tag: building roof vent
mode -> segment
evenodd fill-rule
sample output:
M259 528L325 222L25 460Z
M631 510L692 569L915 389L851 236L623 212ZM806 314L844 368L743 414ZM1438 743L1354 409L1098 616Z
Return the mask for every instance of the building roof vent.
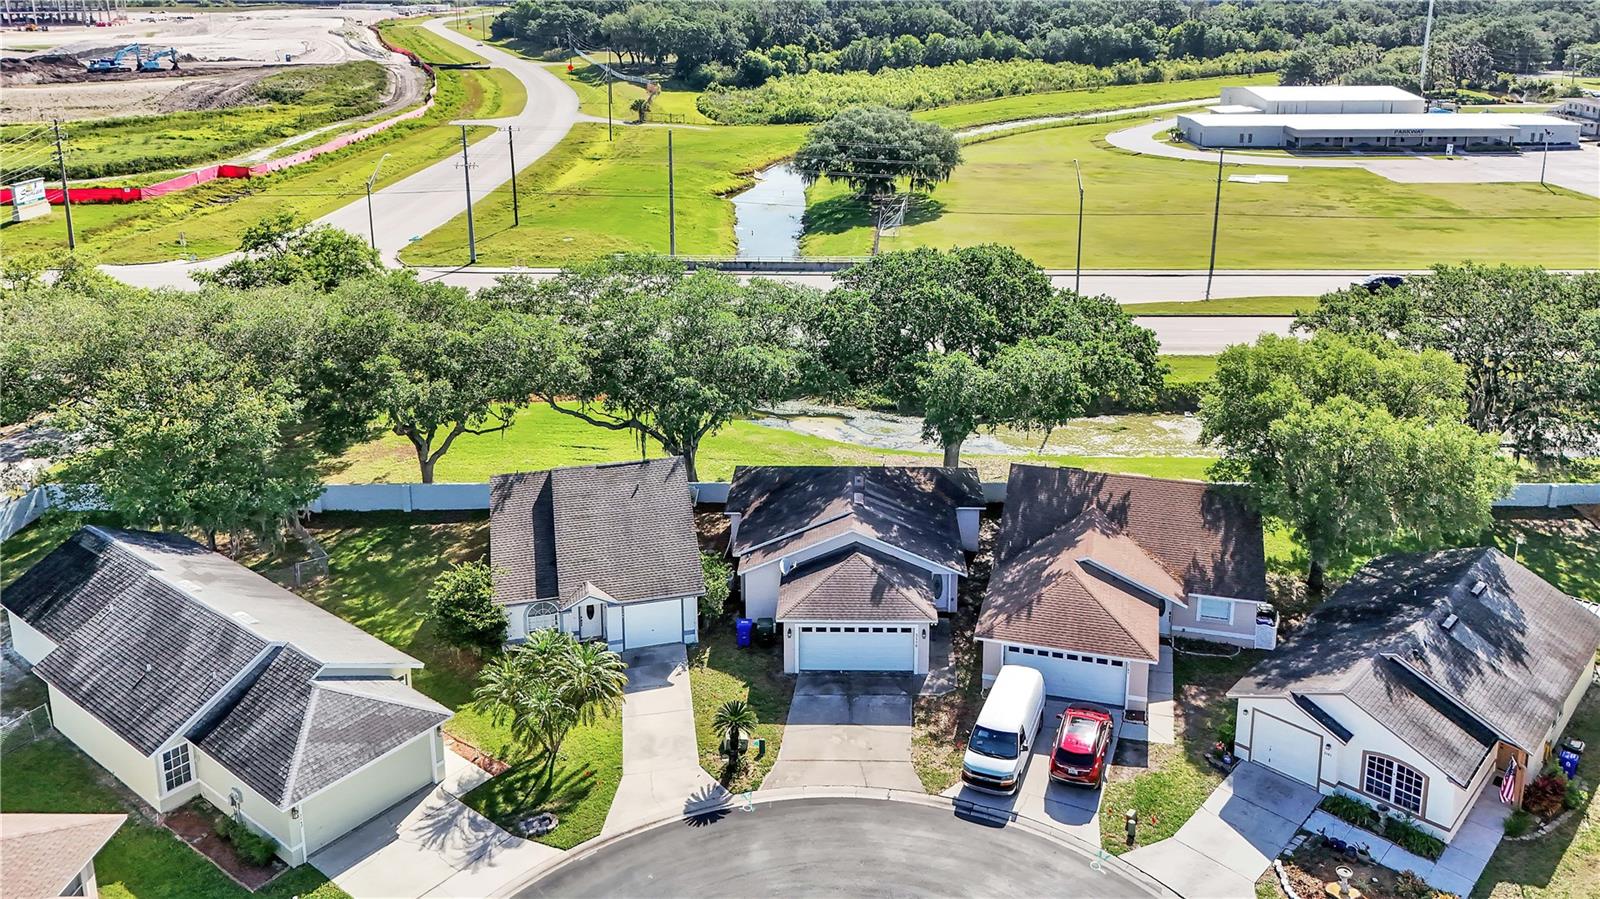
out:
M1471 589L1471 593L1474 597L1480 595L1487 587L1486 582L1479 580L1474 583Z
M1458 616L1451 612L1441 623L1441 629L1448 631L1459 621Z
M242 624L248 626L258 624L259 620L243 610L233 612L231 617Z

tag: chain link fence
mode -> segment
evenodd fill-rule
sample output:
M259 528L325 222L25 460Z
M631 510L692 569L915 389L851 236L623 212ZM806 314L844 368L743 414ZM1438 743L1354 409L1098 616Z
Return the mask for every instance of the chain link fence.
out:
M51 732L52 724L47 705L40 705L0 725L0 755L4 755L14 750L30 744Z

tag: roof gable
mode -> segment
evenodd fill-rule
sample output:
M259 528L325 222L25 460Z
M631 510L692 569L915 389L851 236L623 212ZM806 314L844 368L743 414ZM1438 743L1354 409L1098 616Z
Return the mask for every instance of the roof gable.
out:
M11 898L62 896L67 887L110 839L126 819L126 814L47 814L7 813L0 816L0 857L5 861L0 866L0 893Z
M935 597L932 591L930 573L889 556L853 546L844 550L807 561L784 576L780 582L777 615L778 619L835 620L936 620Z

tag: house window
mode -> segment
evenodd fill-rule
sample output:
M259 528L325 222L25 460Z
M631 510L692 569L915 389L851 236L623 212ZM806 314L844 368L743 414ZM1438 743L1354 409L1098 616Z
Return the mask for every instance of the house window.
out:
M1208 597L1200 597L1198 608L1198 618L1205 620L1231 623L1233 603L1227 600Z
M558 624L558 609L555 603L546 601L533 603L528 607L526 615L526 631L530 634L537 630L555 628Z
M192 778L192 767L188 744L182 744L162 754L162 767L165 789L168 793L188 783Z
M1425 779L1419 772L1394 760L1383 756L1369 755L1366 760L1363 792L1413 814L1420 815L1422 811Z

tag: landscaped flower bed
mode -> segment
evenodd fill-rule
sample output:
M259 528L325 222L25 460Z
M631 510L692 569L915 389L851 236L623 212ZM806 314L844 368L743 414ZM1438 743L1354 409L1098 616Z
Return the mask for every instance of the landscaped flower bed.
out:
M1323 798L1319 806L1331 815L1392 842L1409 852L1430 860L1436 860L1444 853L1445 843L1404 818L1385 814L1378 809L1359 799L1342 793L1334 793Z

